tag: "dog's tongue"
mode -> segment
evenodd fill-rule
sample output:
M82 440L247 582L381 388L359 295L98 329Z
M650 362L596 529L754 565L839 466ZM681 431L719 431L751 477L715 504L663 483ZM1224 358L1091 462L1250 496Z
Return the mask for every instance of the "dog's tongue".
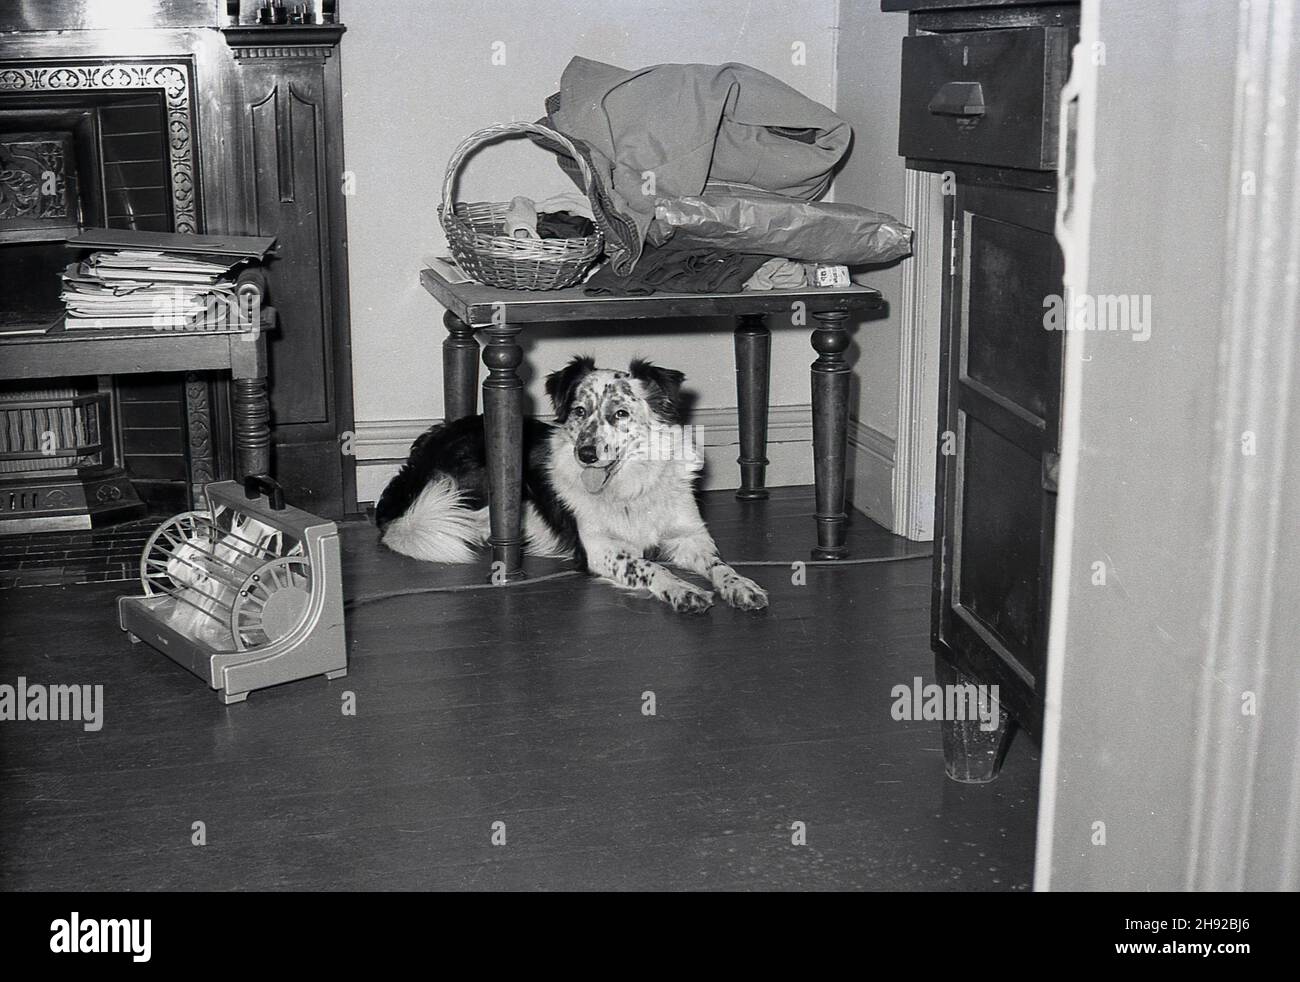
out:
M602 491L609 478L610 471L608 467L589 466L582 469L580 477L585 489L590 493L596 494Z

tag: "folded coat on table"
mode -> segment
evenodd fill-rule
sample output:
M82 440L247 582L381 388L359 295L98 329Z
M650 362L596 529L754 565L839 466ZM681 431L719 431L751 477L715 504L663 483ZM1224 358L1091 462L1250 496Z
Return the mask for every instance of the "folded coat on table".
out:
M649 234L652 242L664 241L669 232L673 243L743 253L754 253L808 261L857 265L885 263L911 254L912 229L891 216L845 202L812 202L778 195L757 193L730 194L707 192L701 195L657 199L656 224Z
M655 197L699 194L707 188L760 189L809 200L825 192L833 169L847 151L851 138L851 126L832 111L770 75L743 64L669 64L629 70L578 57L571 60L563 73L560 93L547 101L550 125L580 144L600 183L597 220L607 234L606 248L616 271L624 275L636 263L655 212Z

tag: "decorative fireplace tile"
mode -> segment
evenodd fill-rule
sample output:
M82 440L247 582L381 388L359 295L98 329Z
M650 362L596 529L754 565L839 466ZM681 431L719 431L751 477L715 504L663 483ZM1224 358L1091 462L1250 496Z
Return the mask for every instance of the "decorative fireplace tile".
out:
M0 242L11 240L27 241L33 238L62 238L78 228L75 164L72 134L67 132L0 133Z
M172 204L177 232L196 232L199 228L195 187L191 69L186 62L120 61L103 60L93 64L37 65L18 63L0 63L0 91L20 93L119 90L144 90L161 92L165 107L169 140Z

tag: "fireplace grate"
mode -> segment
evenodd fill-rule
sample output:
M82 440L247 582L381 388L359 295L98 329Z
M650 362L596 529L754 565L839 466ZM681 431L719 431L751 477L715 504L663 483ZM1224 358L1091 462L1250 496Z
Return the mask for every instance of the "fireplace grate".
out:
M49 395L42 398L22 397L15 399L0 395L0 476L22 476L79 467L98 466L105 463L101 421L108 418L108 392L84 395Z
M120 465L111 422L111 392L7 386L0 390L0 537L31 532L86 529L141 516L146 511Z

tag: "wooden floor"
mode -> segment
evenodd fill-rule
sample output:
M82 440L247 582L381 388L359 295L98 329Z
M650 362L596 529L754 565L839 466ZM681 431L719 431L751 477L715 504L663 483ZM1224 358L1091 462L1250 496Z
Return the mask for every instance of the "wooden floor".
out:
M892 720L890 688L934 676L927 638L930 566L926 559L806 570L806 585L795 585L788 564L748 569L771 592L772 609L756 616L721 608L695 618L578 575L515 586L377 598L404 591L482 583L483 569L435 569L379 550L372 528L358 524L344 529L350 675L332 683L317 678L257 693L227 708L200 681L116 629L114 602L121 583L0 590L0 681L104 684L104 729L88 734L78 723L0 722L0 889L925 889L1026 890L1031 880L1037 780L1037 750L1018 737L997 783L962 787L945 779L937 724ZM726 556L786 564L807 558L813 527L810 489L782 489L769 502L741 504L724 491L707 496L708 519ZM893 538L857 515L851 539L855 556L915 555L929 549ZM355 693L356 716L340 712L344 692ZM191 845L195 822L205 823L207 845ZM807 845L791 844L795 822L805 823ZM641 713L647 692L654 692L656 716ZM554 563L529 567L535 576L564 568ZM496 822L504 823L506 843L491 843Z

